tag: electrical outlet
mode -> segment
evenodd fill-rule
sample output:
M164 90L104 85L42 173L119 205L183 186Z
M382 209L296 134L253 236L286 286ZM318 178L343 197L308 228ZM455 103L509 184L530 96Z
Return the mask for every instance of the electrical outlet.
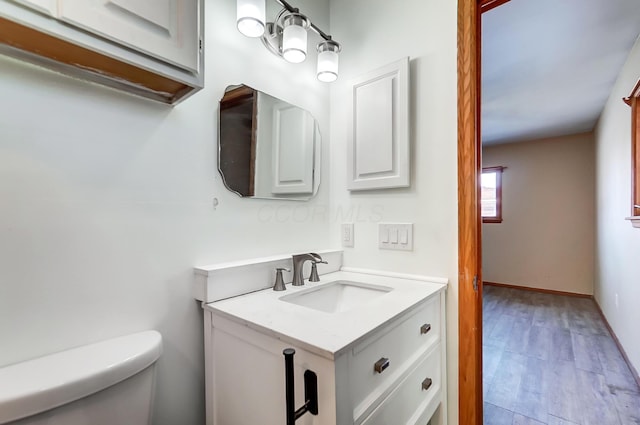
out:
M615 293L615 304L616 310L619 306L619 300L618 293Z
M343 247L354 247L354 223L343 223L341 227L341 239Z

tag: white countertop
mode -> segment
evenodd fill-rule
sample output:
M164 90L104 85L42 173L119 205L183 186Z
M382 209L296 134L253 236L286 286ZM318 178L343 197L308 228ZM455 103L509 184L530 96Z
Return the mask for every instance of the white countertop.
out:
M445 284L386 276L339 271L321 276L321 282L315 283L305 281L305 285L300 287L287 286L287 290L279 292L267 289L208 304L204 304L204 308L263 333L294 344L327 358L333 359L392 319L446 288ZM391 287L393 290L360 306L344 312L327 313L280 300L281 297L320 286L338 280L342 280Z

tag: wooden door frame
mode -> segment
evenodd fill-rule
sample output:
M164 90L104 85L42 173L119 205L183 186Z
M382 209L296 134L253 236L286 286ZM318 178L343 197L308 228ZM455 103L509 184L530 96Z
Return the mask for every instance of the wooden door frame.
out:
M482 367L482 287L481 264L481 220L478 183L481 170L480 109L480 45L481 41L480 24L480 13L505 2L501 0L458 0L458 25L457 32L458 54L457 70L458 76L458 216L458 311L459 327L458 331L459 349L459 425L483 425Z

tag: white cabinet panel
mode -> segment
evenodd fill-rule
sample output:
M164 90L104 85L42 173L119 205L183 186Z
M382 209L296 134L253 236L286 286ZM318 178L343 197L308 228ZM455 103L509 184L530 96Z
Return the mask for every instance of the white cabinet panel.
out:
M272 189L272 193L285 194L300 194L313 192L313 177L315 122L308 112L287 103L279 103L274 106L273 113L273 159L272 163L274 179Z
M57 7L56 8L57 0L13 0L14 2L19 3L43 13L50 15L55 16Z
M86 30L163 60L179 67L194 71L199 70L199 30L194 30L193 25L199 21L199 1L189 0L59 0L59 19Z
M439 347L427 354L424 358L393 391L386 400L377 407L371 415L361 425L423 425L433 415L436 405L433 401L441 396L441 377L440 352Z
M348 149L348 189L353 190L377 189L410 186L409 137L409 59L408 57L362 76L353 82L351 112Z

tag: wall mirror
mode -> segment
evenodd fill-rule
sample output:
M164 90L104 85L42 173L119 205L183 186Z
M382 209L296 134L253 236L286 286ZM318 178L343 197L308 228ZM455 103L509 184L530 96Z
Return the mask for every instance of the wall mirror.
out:
M318 123L308 111L245 85L228 86L219 107L219 146L218 167L226 187L231 191L243 197L256 198L298 200L308 200L317 193L320 181L321 138Z

